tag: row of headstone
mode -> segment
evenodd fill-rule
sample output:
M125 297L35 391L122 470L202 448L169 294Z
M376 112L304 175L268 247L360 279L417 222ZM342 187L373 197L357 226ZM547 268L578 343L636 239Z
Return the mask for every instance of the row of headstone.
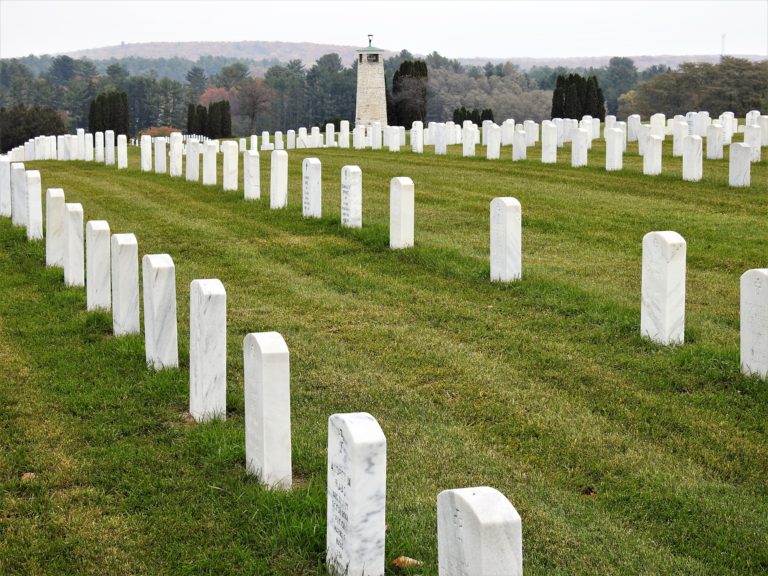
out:
M328 420L326 565L333 576L381 576L385 575L386 489L386 437L378 422L369 412L333 414ZM487 575L503 574L511 576L523 576L522 538L522 524L520 516L506 497L491 487L476 487L442 491L437 497L438 573L442 576Z
M39 136L29 140L23 145L10 150L7 155L12 162L18 162L40 160L55 160L70 161L74 160L103 162L107 164L116 164L119 170L127 167L127 153L128 141L126 136L121 134L116 137L114 131L98 132L94 135L87 133L82 129L77 129L76 135Z

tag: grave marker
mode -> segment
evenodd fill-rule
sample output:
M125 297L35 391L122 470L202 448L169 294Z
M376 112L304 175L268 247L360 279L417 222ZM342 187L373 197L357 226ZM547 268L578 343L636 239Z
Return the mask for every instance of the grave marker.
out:
M415 205L414 184L411 178L405 177L394 177L390 183L390 249L403 249L414 246L414 211Z
M219 279L193 280L190 286L190 413L197 422L226 418L226 293L223 285Z
M142 135L140 139L141 172L152 172L152 137L149 135Z
M104 160L106 165L115 165L115 133L111 130L107 130L104 134L105 141L104 146ZM68 159L72 159L71 155Z
M140 330L139 300L138 245L134 234L113 234L111 238L111 253L110 257L113 323L113 332L115 336L138 334Z
M215 141L206 141L203 147L203 157L202 161L203 167L203 185L216 185L217 181L217 157L218 143Z
M342 167L341 180L341 227L362 228L362 173L360 167L353 165Z
M729 150L729 185L732 187L746 187L750 186L751 172L751 146L741 143L731 143Z
M497 197L490 202L490 281L509 282L519 280L522 275L522 247L521 220L521 203L513 197Z
M27 184L25 165L20 162L15 162L10 165L11 177L11 193L12 199L11 203L12 219L13 226L26 226L27 218L26 210L27 206L26 190Z
M107 311L111 310L111 264L110 245L111 241L109 225L107 221L89 221L86 226L86 288L87 310L91 311L99 309Z
M65 197L63 189L55 189L51 188L46 190L46 266L64 268L64 248L65 236L64 215Z
M64 208L64 248L63 255L64 281L66 286L77 287L85 286L84 254L83 229L84 222L82 205L78 203L65 203Z
M270 187L270 209L277 209L285 208L287 204L288 159L288 155L286 151L280 150L274 150L271 154Z
M679 233L671 231L656 231L645 234L642 244L642 285L641 308L641 335L653 341L665 345L682 344L684 340L685 310L686 242Z
M442 491L437 497L438 532L438 570L440 576L523 576L522 526L521 517L506 497L495 489L488 487L477 487Z
M302 165L302 213L304 217L320 218L322 215L322 187L321 164L320 160L316 158L304 158Z
M43 240L43 234L42 197L42 189L40 172L36 170L26 171L26 189L25 200L26 206L25 210L27 219L26 226L27 240Z
M178 348L176 302L175 267L173 260L168 254L143 255L142 262L143 294L144 300L145 354L147 365L156 370L178 367Z
M223 159L223 189L226 191L237 191L239 180L238 167L239 153L238 144L233 141L226 141L221 144Z
M0 216L11 217L12 213L11 179L11 165L10 158L6 155L0 155Z
M181 177L183 174L182 162L183 150L183 135L179 132L171 132L169 140L169 173L170 177Z
M768 269L750 269L740 277L740 364L742 373L749 375L756 375L763 379L768 379Z
M327 516L326 563L331 574L335 576L383 576L385 571L385 555L386 453L386 438L377 421L368 413L333 414L329 419L328 428Z
M700 136L694 135L689 136L685 136L683 142L683 180L688 181L700 181L703 176L702 147L702 140Z
M256 147L243 153L244 177L244 196L245 200L256 200L260 199L260 158Z
M292 483L291 431L290 410L290 377L289 350L282 336L278 332L248 333L243 341L246 445L246 468L249 473L258 477L260 482L270 487L290 489Z

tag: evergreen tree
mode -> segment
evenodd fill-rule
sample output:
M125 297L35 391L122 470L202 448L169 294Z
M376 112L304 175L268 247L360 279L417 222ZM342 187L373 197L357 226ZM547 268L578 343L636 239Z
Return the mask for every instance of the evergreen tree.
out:
M481 120L480 125L483 121L487 120L494 121L494 118L492 109L488 108L489 109L484 109L481 114L480 119Z
M198 134L199 132L197 118L196 109L193 103L188 104L187 117L187 134Z
M597 116L598 101L597 96L597 81L595 76L592 76L587 79L584 103L582 109L582 115L588 115L593 117L593 118Z
M203 105L198 105L196 109L196 116L197 124L196 126L198 130L196 134L203 135L207 135L208 129L208 119L207 110Z
M565 114L566 78L562 75L558 75L556 81L556 85L553 93L551 113L551 118L563 118Z
M210 104L208 108L207 131L206 136L213 139L217 139L221 137L222 125L222 118L221 111L222 109L221 102L215 102Z
M89 121L88 123L90 133L95 133L96 129L95 130L96 122L96 99L91 100L89 108Z
M564 117L571 119L580 119L582 116L582 111L579 99L578 90L578 85L577 81L569 79L565 100L564 109Z
M224 100L221 104L222 104L222 137L226 138L230 138L232 135L232 130L231 107L229 101Z

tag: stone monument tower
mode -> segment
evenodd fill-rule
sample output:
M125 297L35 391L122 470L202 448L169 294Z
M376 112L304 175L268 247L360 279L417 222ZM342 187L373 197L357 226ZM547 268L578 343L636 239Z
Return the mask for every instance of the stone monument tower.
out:
M387 117L384 68L383 64L382 49L371 46L373 35L368 35L369 41L368 47L357 50L358 54L356 112L355 125L370 125L374 122L380 122L382 126L387 125Z

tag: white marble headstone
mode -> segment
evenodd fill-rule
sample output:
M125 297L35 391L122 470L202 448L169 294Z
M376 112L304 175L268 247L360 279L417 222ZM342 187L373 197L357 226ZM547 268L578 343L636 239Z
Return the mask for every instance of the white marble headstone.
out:
M217 181L217 163L218 145L217 141L206 141L203 147L203 157L202 161L203 167L203 185L216 185Z
M351 165L342 167L341 178L341 224L343 227L356 228L362 228L362 172L359 166Z
M122 134L117 136L117 169L126 169L128 166L127 141L126 135Z
M259 478L260 482L270 487L291 489L292 480L289 350L282 336L278 332L248 333L243 341L244 367L246 458L246 470Z
M706 138L706 156L708 160L721 159L723 158L723 129L721 125L713 124L707 127Z
M589 165L588 164L588 147L590 139L590 134L587 128L580 128L573 131L571 143L572 147L571 154L571 166L575 168Z
M512 197L497 197L490 202L490 281L508 282L518 280L522 277L522 262L521 205L518 200Z
M744 127L744 144L749 145L751 154L750 156L751 162L755 163L760 162L761 158L762 137L760 124L750 124Z
M137 239L133 233L113 234L111 238L111 256L110 260L111 274L113 324L113 332L115 336L138 334L140 330L139 296L138 248Z
M756 375L763 379L768 379L768 269L750 269L742 275L740 281L740 363L742 373L749 375Z
M94 160L94 144L93 135L89 133L84 134L85 140L85 156L83 160L91 162ZM46 159L50 159L50 153L46 158Z
M217 279L192 280L190 291L190 413L197 422L226 418L226 294L223 284Z
M157 137L154 141L154 169L156 174L165 174L167 171L167 160L166 139L163 137Z
M65 232L64 223L64 215L65 195L63 189L57 188L56 189L50 188L46 192L46 265L50 267L58 267L63 268L64 264L64 236Z
M527 153L526 136L524 131L516 129L513 135L512 152L512 160L515 161L526 160Z
M11 179L11 165L10 158L6 155L0 155L0 216L11 217L12 213Z
M169 139L169 157L168 172L171 177L181 177L183 174L183 137L180 132L171 132Z
M147 365L157 370L178 367L178 349L176 299L175 266L169 254L143 255L142 262L145 344L145 354Z
M141 136L140 141L140 152L141 162L140 164L142 172L152 172L152 137L146 134Z
M320 218L322 215L322 186L321 161L316 158L305 158L302 163L302 213L304 217Z
M703 176L702 147L702 140L700 136L694 135L689 136L685 136L683 140L683 149L682 153L683 159L683 180L690 181L700 181Z
M495 160L500 159L501 139L501 128L497 125L491 122L486 131L486 159L491 160Z
M185 169L185 181L198 182L200 178L200 159L201 143L196 140L188 140L186 146Z
M548 164L557 162L557 127L554 123L545 121L541 127L541 131L542 135L541 140L542 144L541 149L541 159L542 163Z
M30 170L26 172L26 195L25 199L26 205L26 215L27 219L26 226L27 240L43 240L42 192L42 186L40 172L36 170Z
M253 148L243 153L244 179L244 200L258 200L260 197L260 158L257 148Z
M415 204L414 183L410 177L394 177L390 183L390 249L403 249L414 246L414 214Z
M386 438L377 421L368 413L333 414L329 419L328 428L327 516L326 563L332 576L383 576L385 572L385 516L386 494Z
M108 221L89 221L86 225L86 289L87 309L90 311L99 309L107 311L111 310L111 245L110 227Z
M641 334L655 342L665 345L680 344L684 343L685 309L686 244L682 236L674 231L656 231L645 234L642 244L642 285L641 308Z
M95 132L95 162L105 162L105 138L103 132ZM61 151L61 146L59 146L59 151ZM59 159L63 159L60 156Z
M271 154L270 183L270 209L276 209L286 208L288 200L288 153L283 150L274 150Z
M85 285L85 271L83 234L84 218L82 205L78 203L65 203L64 208L64 251L63 255L64 267L64 281L67 286L73 286L77 287Z
M237 142L231 141L224 141L221 145L223 160L223 189L226 191L234 191L238 190L239 151Z
M477 487L442 491L437 497L438 532L438 568L440 576L523 576L522 526L521 517L506 497L495 489L488 487Z
M18 226L26 226L27 220L26 206L27 208L26 192L27 182L25 166L22 162L12 162L10 168L11 192L12 200L11 204L12 220L13 225Z
M656 135L650 135L647 142L643 157L643 175L658 175L662 173L662 148L663 138Z
M750 186L751 176L751 155L752 157L751 147L742 143L732 143L729 148L729 185L732 187L746 187Z
M105 143L104 144L104 160L106 165L115 165L115 133L111 130L107 130L104 134Z

